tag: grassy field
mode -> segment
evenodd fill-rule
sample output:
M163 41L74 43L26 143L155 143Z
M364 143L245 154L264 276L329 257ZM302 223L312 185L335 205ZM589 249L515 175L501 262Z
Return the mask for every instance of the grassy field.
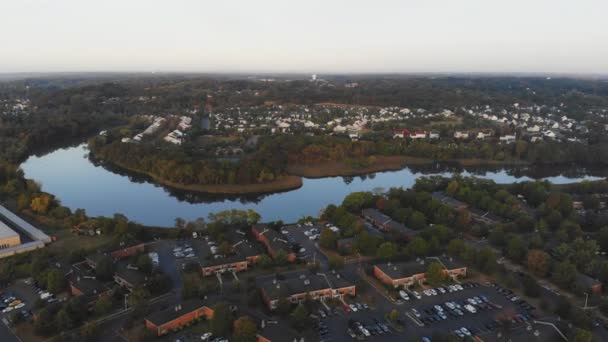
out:
M408 165L415 165L428 164L434 162L430 159L404 156L375 156L361 161L361 163L356 163L341 161L326 162L326 163L311 165L300 164L296 165L289 165L288 172L295 175L311 178L317 178L335 176L353 176L370 173L384 171L399 170Z

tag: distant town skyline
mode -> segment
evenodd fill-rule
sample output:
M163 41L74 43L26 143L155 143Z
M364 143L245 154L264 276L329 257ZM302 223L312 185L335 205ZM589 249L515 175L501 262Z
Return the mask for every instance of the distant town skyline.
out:
M0 73L23 72L150 72L317 73L412 73L425 72L448 73L519 73L608 74L608 28L602 16L608 12L608 3L600 0L547 0L502 2L482 0L445 1L439 0L319 1L294 2L276 0L211 2L188 0L170 2L141 0L90 2L71 0L4 0L0 6L0 42L3 51L0 55Z

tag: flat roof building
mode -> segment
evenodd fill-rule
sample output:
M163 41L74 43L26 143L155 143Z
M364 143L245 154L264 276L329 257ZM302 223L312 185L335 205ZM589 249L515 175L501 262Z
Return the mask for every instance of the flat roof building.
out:
M13 230L7 225L4 222L0 221L0 249L15 246L21 244L21 240L19 234Z
M198 319L209 319L213 317L214 311L206 302L198 299L190 299L165 310L153 312L145 318L145 324L146 328L158 336L161 336L171 332L177 331L183 327Z
M388 262L374 265L374 274L376 278L386 285L394 287L405 286L410 286L416 283L423 283L426 279L426 272L429 265L434 262L439 263L444 269L445 275L452 277L466 277L467 271L467 267L448 258L428 257L427 258L415 261L394 263Z
M261 290L263 299L270 310L276 309L279 301L284 298L293 303L300 303L306 300L307 297L313 300L320 300L336 298L343 298L345 295L356 296L355 285L338 274L328 273L311 273L308 271L297 271L282 273L276 276L264 276L256 279L256 285Z

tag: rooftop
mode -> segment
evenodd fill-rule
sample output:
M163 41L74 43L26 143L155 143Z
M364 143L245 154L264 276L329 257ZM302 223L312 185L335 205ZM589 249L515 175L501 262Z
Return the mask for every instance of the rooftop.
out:
M12 229L7 225L4 222L0 221L0 239L1 239L11 238L16 237L20 235Z
M421 260L404 262L398 262L394 263L390 262L382 263L374 265L381 269L380 270L393 279L398 279L408 277L412 275L425 273L428 267L431 263L439 261L443 266L450 270L465 267L449 258L439 258L429 257Z
M146 275L142 272L125 262L119 262L116 267L115 276L119 277L133 286L143 285L147 280Z
M283 297L326 289L337 289L355 285L347 280L338 273L327 273L323 274L319 273L311 273L308 271L295 271L279 274L278 277L272 276L257 277L256 282L257 287L263 289L266 295L271 299L279 299Z
M85 274L75 270L70 279L70 284L84 294L82 295L89 296L98 295L105 292L110 289L100 281L96 279L96 277L92 275Z
M198 299L193 299L184 301L180 304L168 308L163 310L154 312L145 318L157 326L161 326L191 312L206 306L209 307L209 305L206 301Z

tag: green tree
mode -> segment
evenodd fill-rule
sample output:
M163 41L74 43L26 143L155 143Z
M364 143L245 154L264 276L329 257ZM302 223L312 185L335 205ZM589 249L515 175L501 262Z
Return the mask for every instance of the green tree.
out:
M590 331L583 329L576 329L574 335L571 340L573 342L591 342L593 337L592 333Z
M346 196L342 202L342 206L351 212L355 212L357 213L361 211L364 207L370 207L373 203L373 195L368 192L353 192Z
M425 215L421 212L417 211L414 211L408 220L408 224L412 229L416 230L420 230L425 228L427 223Z
M322 247L328 249L335 249L336 245L337 237L335 233L329 229L324 229L321 233L320 235L319 242Z
M565 288L569 288L573 285L577 273L576 266L568 261L564 261L557 264L553 273L553 278L557 284Z
M219 336L226 336L229 332L230 328L232 324L232 317L226 304L220 303L213 306L214 313L209 323L212 334Z
M383 243L378 247L376 256L381 259L388 260L392 259L396 256L397 252L397 246L393 243L388 241Z
M247 316L242 316L234 322L234 327L233 340L237 342L253 342L257 341L257 327L255 323L252 319Z
M101 316L105 315L110 312L110 311L112 307L112 302L109 297L104 296L104 297L99 298L95 304L94 310L96 315Z
M447 251L450 255L454 256L458 256L461 254L465 247L464 241L459 239L454 239L449 242L447 247Z
M428 252L429 248L428 243L421 237L417 236L407 245L406 250L410 255L415 256L426 256Z
M309 324L309 315L308 311L304 305L300 304L293 310L293 311L290 315L293 327L297 330L300 331L304 330Z
M148 254L139 254L136 260L136 267L142 272L149 275L152 273L153 269L153 265L152 261L148 255Z
M332 269L339 270L343 268L344 268L344 258L340 257L342 256L334 255L330 255L328 259L329 265Z
M143 313L148 303L148 299L150 298L150 293L146 288L142 287L136 287L131 293L128 299L129 306L133 308L136 313L139 314Z
M444 269L439 262L431 262L427 267L425 274L426 281L433 286L441 284L445 279L445 276Z
M522 261L526 253L526 247L522 238L516 235L512 235L508 240L506 248L506 253L509 258L518 262Z
M74 323L68 312L66 308L65 307L59 311L55 317L55 322L57 326L60 330L69 330L73 328L74 324Z
M65 277L58 269L54 268L46 272L46 284L47 290L51 292L56 294L64 290L65 286Z

